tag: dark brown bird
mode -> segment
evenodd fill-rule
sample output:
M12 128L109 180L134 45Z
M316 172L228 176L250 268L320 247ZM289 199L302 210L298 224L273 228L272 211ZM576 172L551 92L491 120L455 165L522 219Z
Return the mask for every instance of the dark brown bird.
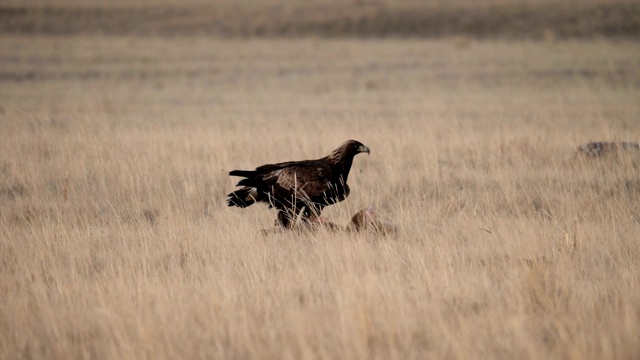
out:
M293 161L274 164L263 165L253 170L232 170L228 175L243 177L236 185L243 187L227 195L227 202L229 206L246 207L258 202L262 202L278 209L278 223L284 227L290 228L298 217L303 221L315 221L320 215L324 207L334 204L346 199L350 192L347 182L354 156L360 153L370 153L370 148L357 141L349 139L327 156L314 160Z

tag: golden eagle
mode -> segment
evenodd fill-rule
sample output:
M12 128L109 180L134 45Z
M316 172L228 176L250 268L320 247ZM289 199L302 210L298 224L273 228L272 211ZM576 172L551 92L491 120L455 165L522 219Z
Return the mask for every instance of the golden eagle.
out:
M298 216L304 221L313 221L318 219L323 208L341 201L349 195L350 191L347 181L352 164L354 156L360 153L370 153L370 148L357 141L349 139L327 156L314 160L294 161L263 165L253 170L232 170L228 175L243 177L236 185L244 187L227 195L227 202L229 206L246 207L258 202L263 202L278 209L278 221L280 225L288 228L292 226Z

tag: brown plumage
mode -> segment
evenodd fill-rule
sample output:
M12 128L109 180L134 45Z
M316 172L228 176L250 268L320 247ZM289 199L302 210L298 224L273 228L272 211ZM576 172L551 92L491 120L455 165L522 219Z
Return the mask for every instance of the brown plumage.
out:
M290 227L295 221L297 217L304 221L313 221L319 216L323 208L341 201L348 196L350 191L347 181L352 164L354 156L363 152L370 153L369 148L358 141L348 140L330 154L322 158L314 160L293 161L274 164L263 165L253 170L233 170L228 175L245 177L236 184L244 187L227 195L227 202L229 206L246 207L258 202L262 202L278 209L278 222L285 227Z

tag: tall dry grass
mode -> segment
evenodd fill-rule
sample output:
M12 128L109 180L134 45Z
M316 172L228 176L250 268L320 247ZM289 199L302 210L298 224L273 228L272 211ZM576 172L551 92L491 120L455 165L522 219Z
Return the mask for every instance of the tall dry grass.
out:
M451 41L212 41L204 39L60 38L4 38L0 43L3 82L0 93L0 358L638 358L640 325L640 182L638 157L590 160L574 157L576 146L590 140L639 141L638 43L578 42L523 43ZM344 223L360 208L370 205L401 229L397 237L323 232L261 236L259 230L273 226L275 213L262 205L243 210L226 208L225 194L235 188L226 171L272 162L323 156L348 137L359 139L372 149L371 156L357 156L349 181L352 191L349 199L324 211L332 221Z

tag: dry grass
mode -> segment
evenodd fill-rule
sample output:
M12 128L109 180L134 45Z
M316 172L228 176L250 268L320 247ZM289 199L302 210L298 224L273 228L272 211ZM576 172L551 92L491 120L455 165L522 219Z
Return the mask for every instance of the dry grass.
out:
M590 161L573 157L576 146L590 140L640 140L640 46L631 42L477 42L465 40L405 41L304 40L294 41L228 41L199 39L71 38L3 38L0 42L0 100L0 358L604 358L631 359L640 357L640 308L640 162L634 156ZM352 193L348 200L324 211L331 220L344 224L355 211L369 204L401 229L396 237L328 233L260 235L259 230L272 225L276 214L265 207L229 210L223 200L234 184L225 172L269 162L322 156L347 138L357 138L372 148L371 156L357 156L350 180Z

